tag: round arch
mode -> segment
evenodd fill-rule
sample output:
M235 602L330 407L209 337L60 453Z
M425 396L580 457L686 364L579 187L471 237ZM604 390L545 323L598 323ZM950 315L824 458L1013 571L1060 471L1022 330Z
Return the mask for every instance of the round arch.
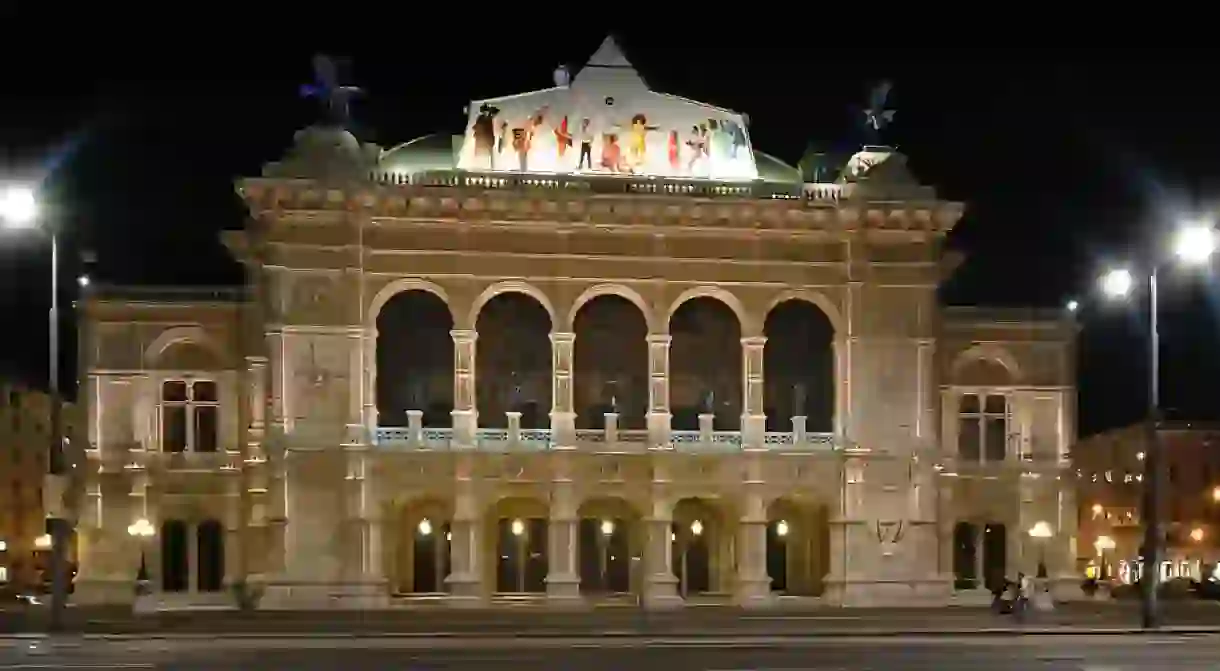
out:
M203 348L220 363L224 360L221 349L214 340L201 326L181 326L167 329L157 336L146 348L143 354L145 366L151 366L172 346L180 344L191 344Z
M605 283L590 287L577 297L571 306L564 324L565 329L570 332L574 330L575 322L580 310L588 303L601 296L612 295L622 297L636 306L640 311L650 334L656 332L655 318L648 304L638 292L630 287L615 283Z
M417 278L400 278L392 281L383 287L374 295L369 304L366 315L366 327L376 329L377 319L385 304L397 294L409 291L422 291L433 294L441 300L448 308L455 325L458 323L458 315L455 311L447 293L443 288L432 282Z
M554 306L546 294L536 287L526 282L518 280L507 280L489 285L474 301L468 314L463 328L475 328L481 310L488 302L500 294L509 293L520 293L534 298L547 312L551 320L552 330L557 323Z
M760 317L760 323L765 323L766 319L774 309L785 302L794 301L809 303L820 309L830 323L836 335L845 333L842 317L838 307L824 293L802 289L793 289L781 292L770 301L766 309Z
M967 348L956 355L950 368L951 376L956 377L966 365L979 361L987 361L997 363L1006 369L1015 382L1023 379L1022 371L1018 362L1009 350L996 344L980 343Z
M698 286L683 291L670 305L666 316L665 333L669 331L669 323L674 315L683 304L693 299L701 297L710 297L723 303L736 315L742 338L755 335L757 330L740 300L732 293L720 287L712 286Z

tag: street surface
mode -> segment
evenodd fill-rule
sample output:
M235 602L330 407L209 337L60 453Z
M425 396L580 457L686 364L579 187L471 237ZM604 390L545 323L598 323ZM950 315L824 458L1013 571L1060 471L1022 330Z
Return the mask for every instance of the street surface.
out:
M663 669L667 671L888 671L897 670L980 671L1083 671L1214 670L1220 657L1220 637L1212 635L1109 635L993 636L902 636L857 638L795 637L706 637L698 639L636 637L431 639L427 637L339 638L264 638L228 639L209 637L112 641L59 638L0 639L0 669L78 669L257 670L332 671L345 668L410 670L515 671L610 671Z
M678 611L645 613L636 608L610 607L574 612L553 611L530 605L488 610L463 610L441 607L376 611L259 611L247 613L231 611L181 611L134 617L129 608L96 609L70 608L66 616L67 632L118 634L168 633L252 634L304 634L315 633L542 636L659 635L696 636L719 635L858 635L871 633L974 632L981 630L1128 630L1139 627L1138 603L1080 603L1060 606L1050 613L1031 612L1023 623L983 608L908 608L870 609L810 608L799 610L746 611L729 607L697 607ZM1189 601L1163 604L1165 626L1220 631L1220 603ZM45 633L45 608L20 611L0 611L0 633Z

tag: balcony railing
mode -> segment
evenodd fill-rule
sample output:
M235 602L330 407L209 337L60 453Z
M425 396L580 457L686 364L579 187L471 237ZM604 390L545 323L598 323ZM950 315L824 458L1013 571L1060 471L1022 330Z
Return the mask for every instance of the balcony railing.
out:
M710 419L703 419L700 430L670 431L654 441L649 431L636 429L621 430L617 428L617 416L607 412L605 429L578 429L575 434L575 449L589 452L645 452L651 447L670 448L683 453L730 453L743 451L745 445L741 431L712 431ZM454 447L452 428L427 428L420 426L419 413L409 413L411 425L407 427L378 427L374 435L379 449L390 451L444 451ZM536 452L550 450L556 446L551 429L521 429L516 417L510 417L509 428L480 428L476 430L473 448L489 452ZM792 432L767 432L763 435L762 448L769 451L785 453L806 453L829 452L836 450L839 446L833 434L804 432L804 418L797 418Z

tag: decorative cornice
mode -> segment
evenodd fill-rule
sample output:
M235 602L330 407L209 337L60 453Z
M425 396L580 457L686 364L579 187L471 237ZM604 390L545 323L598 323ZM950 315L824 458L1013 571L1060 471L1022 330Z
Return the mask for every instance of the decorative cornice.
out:
M243 180L239 189L257 219L275 218L324 223L353 214L384 222L401 219L505 224L532 222L579 223L608 226L695 227L713 229L846 232L855 230L888 231L941 235L951 230L963 213L963 204L937 200L930 191L927 199L875 201L855 196L852 185L820 185L831 191L787 197L760 196L753 192L763 185L717 185L709 182L673 183L650 180L616 180L613 192L581 187L582 183L567 179L496 177L458 173L440 181L402 185L370 182L344 188L308 180L255 178Z

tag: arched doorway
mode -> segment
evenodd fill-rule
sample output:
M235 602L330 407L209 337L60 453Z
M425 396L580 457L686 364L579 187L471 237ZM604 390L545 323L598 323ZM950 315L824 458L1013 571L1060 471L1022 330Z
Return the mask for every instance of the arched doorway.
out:
M196 589L200 592L218 592L223 590L225 570L224 526L218 521L213 519L207 519L200 522L196 529L196 551L197 559Z
M385 303L377 317L376 370L376 396L379 426L400 427L408 425L408 410L422 411L423 427L447 428L452 426L453 394L453 366L452 315L446 303L433 293L421 290L408 290L395 295Z
M585 502L579 509L578 554L580 584L582 593L608 595L632 592L638 587L633 584L633 570L634 555L643 544L638 514L626 501L616 498L597 498Z
M479 426L501 428L507 427L507 411L521 412L520 427L526 429L545 429L550 427L552 380L552 349L550 341L551 321L546 308L528 294L512 292L497 295L482 306L477 319L476 387Z
M618 429L644 429L648 402L648 327L644 316L635 304L619 295L600 295L581 306L574 320L574 378L573 401L577 414L577 429L602 429L605 423L605 412L618 413Z
M822 433L834 431L835 390L834 328L826 314L817 306L806 301L793 299L779 303L768 313L764 326L766 341L764 349L764 401L768 431L793 432L793 417L805 417L805 431Z
M403 508L400 517L396 574L396 588L398 592L414 594L434 594L448 591L447 579L450 572L451 521L452 515L449 506L439 500L423 499L406 504Z
M824 589L824 579L829 569L830 545L828 508L824 505L781 497L768 506L766 536L766 553L767 573L771 580L771 591L790 595L809 596L820 595Z
M190 586L189 528L184 520L170 519L162 522L159 535L160 544L161 576L162 590L166 592L187 592Z
M671 534L673 570L678 580L678 590L683 599L719 590L723 565L720 549L725 537L722 515L711 503L700 499L683 499L675 506Z
M699 414L714 414L714 429L729 431L739 430L742 398L742 354L740 322L732 309L715 298L699 296L682 303L670 318L670 401L673 430L690 431L699 429Z
M487 547L495 550L494 561L488 563L494 572L495 592L508 594L545 593L549 559L548 536L548 509L546 504L536 499L528 498L505 498L493 505L487 516Z

